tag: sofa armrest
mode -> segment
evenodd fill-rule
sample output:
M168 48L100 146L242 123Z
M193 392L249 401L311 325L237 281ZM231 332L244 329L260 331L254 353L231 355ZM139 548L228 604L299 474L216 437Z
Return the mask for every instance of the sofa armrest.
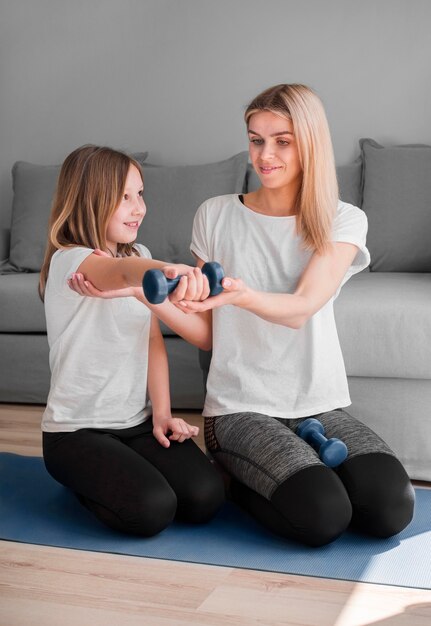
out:
M0 261L6 260L9 258L10 246L10 232L11 234L10 228L0 228Z

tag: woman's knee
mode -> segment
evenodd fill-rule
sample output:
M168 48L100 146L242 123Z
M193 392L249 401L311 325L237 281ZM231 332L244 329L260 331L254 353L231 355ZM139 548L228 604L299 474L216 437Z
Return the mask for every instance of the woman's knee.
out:
M405 469L397 458L391 454L377 453L371 453L354 457L345 462L339 469L339 474L349 494L353 508L352 522L354 527L373 536L385 538L399 533L409 524L413 516L415 499L414 490Z
M303 543L313 546L322 546L330 543L342 534L350 524L352 513L352 509L347 492L337 475L330 469L322 465L313 465L299 471L290 477L276 489L271 498L271 502L282 515L288 524L290 535Z

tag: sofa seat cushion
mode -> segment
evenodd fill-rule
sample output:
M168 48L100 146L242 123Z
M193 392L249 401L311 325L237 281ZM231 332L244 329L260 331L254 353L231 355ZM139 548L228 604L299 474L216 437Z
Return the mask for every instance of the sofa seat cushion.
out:
M43 304L38 295L38 289L39 273L13 273L9 274L0 275L0 333L29 333L46 332L46 324Z
M431 379L431 273L362 272L351 279L344 285L335 303L335 311L338 331L348 376L418 379Z

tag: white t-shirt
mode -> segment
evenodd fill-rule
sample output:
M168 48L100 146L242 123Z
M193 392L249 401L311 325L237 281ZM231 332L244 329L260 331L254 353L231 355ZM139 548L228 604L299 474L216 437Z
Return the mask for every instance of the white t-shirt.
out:
M207 392L203 415L208 416L251 411L282 418L297 418L351 405L346 374L335 323L333 305L337 293L298 330L269 322L248 311L230 304L213 310L213 352L207 384ZM253 289L275 293L292 293L312 254L301 247L301 239L296 235L296 216L280 217L268 216L255 212L243 205L238 195L225 195L205 201L198 210L194 221L191 250L204 261L217 261L223 266L226 275L241 278ZM333 224L333 240L355 244L359 251L342 282L366 267L371 259L365 244L367 229L367 217L361 209L340 201Z
M107 300L81 296L70 289L66 280L94 250L82 247L77 247L66 250L59 250L53 255L50 265L45 295L45 310L50 351L51 386L42 422L42 430L49 432L72 431L84 428L128 428L143 422L151 413L147 395L148 352L151 312L145 305L132 297L117 298ZM135 244L142 257L151 258L150 252L142 245Z

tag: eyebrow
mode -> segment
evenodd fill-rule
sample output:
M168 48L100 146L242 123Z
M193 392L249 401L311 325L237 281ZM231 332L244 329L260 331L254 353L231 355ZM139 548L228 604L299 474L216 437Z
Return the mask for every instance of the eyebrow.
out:
M293 132L286 130L287 131L283 131L272 134L269 136L273 137L287 134L291 135L295 134ZM251 130L253 129L248 129L248 133L254 134L260 136L258 132Z

